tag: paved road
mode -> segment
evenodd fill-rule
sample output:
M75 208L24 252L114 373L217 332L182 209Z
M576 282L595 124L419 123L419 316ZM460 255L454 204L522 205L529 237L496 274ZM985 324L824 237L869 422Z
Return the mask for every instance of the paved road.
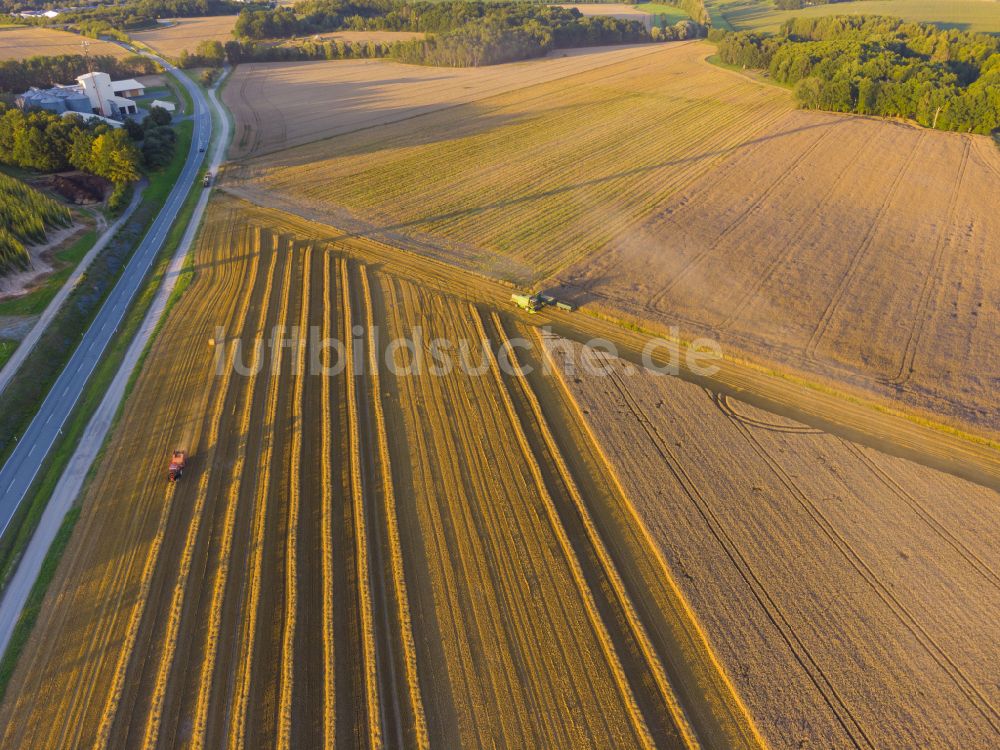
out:
M204 190L197 204L184 236L172 259L164 279L112 382L87 426L81 439L55 488L36 529L0 602L0 654L4 653L45 557L66 514L79 494L86 476L109 430L115 415L123 399L128 382L161 317L181 271L208 201L210 190ZM217 122L221 123L221 131L211 154L211 169L215 172L223 160L229 136L229 123L213 91L211 97Z
M0 472L0 536L5 532L12 518L36 477L41 466L71 413L154 262L194 181L205 155L202 149L206 148L212 132L212 121L207 102L199 87L182 74L179 79L190 93L194 104L194 133L190 150L180 175L159 214L132 257L116 285L103 305L61 374L51 389L38 412ZM172 73L177 69L162 60L157 60Z
M100 236L53 298L25 337L21 340L14 353L0 370L0 392L6 387L45 331L69 295L76 286L94 260L104 249L111 239L125 223L140 203L143 191L137 190L132 200L123 214Z

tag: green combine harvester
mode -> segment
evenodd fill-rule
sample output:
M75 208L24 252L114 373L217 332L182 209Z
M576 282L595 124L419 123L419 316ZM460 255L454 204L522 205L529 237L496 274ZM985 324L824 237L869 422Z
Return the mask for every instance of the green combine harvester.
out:
M575 310L575 306L569 303L560 301L553 297L541 293L532 295L516 294L511 295L511 301L517 306L533 315L548 305L554 306L561 310L569 312Z

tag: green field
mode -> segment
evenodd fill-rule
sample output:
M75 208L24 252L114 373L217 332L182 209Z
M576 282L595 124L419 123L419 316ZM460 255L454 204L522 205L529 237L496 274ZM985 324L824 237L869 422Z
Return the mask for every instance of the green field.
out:
M636 10L647 13L657 17L660 22L668 25L673 25L682 20L691 18L686 12L676 6L655 2L638 4L634 6Z
M712 3L710 9L723 16L735 30L777 31L781 23L790 18L856 14L897 16L907 21L918 21L932 23L944 28L955 28L967 31L1000 33L1000 3L989 0L863 0L814 6L797 10L784 11L776 9L771 0L720 0Z

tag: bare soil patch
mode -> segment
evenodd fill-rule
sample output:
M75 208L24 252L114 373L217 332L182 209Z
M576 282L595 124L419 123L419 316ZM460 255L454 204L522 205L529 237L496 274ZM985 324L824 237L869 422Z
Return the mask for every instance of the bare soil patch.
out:
M30 264L28 268L22 271L12 272L0 278L0 299L6 299L20 296L29 292L38 284L40 280L53 271L52 254L55 250L75 237L84 226L78 223L67 227L48 230L46 242L25 247L30 259Z
M110 182L100 177L77 171L47 175L32 181L32 184L56 193L69 202L78 205L90 205L104 201L111 192L112 186Z

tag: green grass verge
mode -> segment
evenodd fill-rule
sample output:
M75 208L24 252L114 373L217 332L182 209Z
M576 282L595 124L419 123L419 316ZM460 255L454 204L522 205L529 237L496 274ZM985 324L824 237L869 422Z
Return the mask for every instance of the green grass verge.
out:
M38 618L45 595L57 569L80 513L80 506L76 505L68 511L44 560L39 575L34 584L13 632L7 647L0 661L0 701L4 697L18 660Z
M17 340L0 339L0 368L2 368L10 358L19 344Z
M25 430L95 315L118 279L123 269L165 202L183 167L191 143L193 122L188 121L177 125L178 138L176 152L170 165L152 174L139 206L92 264L71 293L13 379L0 395L0 462L7 459L17 439Z
M54 253L54 259L58 269L44 279L42 283L29 293L8 300L0 301L0 316L25 316L41 314L80 261L93 246L98 236L96 230L89 230L70 245Z
M194 111L194 103L191 95L185 86L171 78L172 87L179 96L182 103L183 115L191 115Z
M662 3L649 2L637 4L633 6L636 10L656 16L656 20L658 24L673 25L680 21L691 18L683 9L674 6Z
M5 587L34 531L62 473L69 461L87 425L119 368L130 343L143 319L161 282L170 261L183 236L201 192L200 181L196 181L188 195L161 249L154 270L130 309L124 321L86 387L80 401L45 463L36 483L12 520L9 529L17 531L0 540L0 592ZM189 284L194 272L192 259L190 255L168 303L169 310ZM146 356L144 352L126 390L126 396ZM163 323L164 315L150 340L151 344Z

